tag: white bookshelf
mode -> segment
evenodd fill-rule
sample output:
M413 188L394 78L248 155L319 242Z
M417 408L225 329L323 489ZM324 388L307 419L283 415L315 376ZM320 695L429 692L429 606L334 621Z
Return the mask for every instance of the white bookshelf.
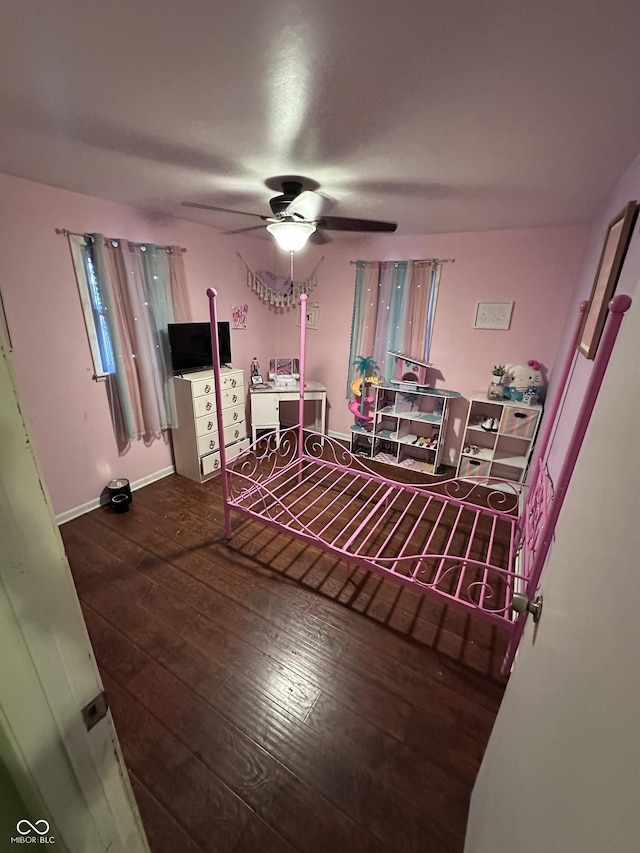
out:
M449 413L449 401L460 396L459 392L442 389L428 388L424 386L406 387L406 383L389 383L369 386L368 393L374 395L373 409L367 412L372 419L367 425L355 424L351 426L351 451L374 461L395 465L428 474L438 473L440 466Z

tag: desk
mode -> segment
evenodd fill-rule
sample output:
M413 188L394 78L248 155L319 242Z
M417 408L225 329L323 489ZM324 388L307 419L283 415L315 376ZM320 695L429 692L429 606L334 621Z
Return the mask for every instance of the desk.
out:
M268 384L264 386L252 387L250 391L252 429L252 442L256 441L257 430L263 430L267 429L276 432L276 439L279 443L280 421L280 403L287 401L299 401L300 389L299 382L285 385ZM320 403L320 419L317 418L317 404L316 409L315 431L325 434L326 412L326 387L318 382L308 380L305 384L304 401L315 401Z

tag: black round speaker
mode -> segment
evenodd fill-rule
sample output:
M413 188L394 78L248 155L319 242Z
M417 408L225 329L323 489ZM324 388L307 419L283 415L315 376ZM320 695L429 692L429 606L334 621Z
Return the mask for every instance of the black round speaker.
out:
M107 488L110 498L110 503L114 511L119 513L126 512L132 500L132 495L129 480L125 478L117 478L112 480L107 484Z
M120 493L112 496L111 501L111 506L114 511L119 514L128 511L130 501L125 493Z

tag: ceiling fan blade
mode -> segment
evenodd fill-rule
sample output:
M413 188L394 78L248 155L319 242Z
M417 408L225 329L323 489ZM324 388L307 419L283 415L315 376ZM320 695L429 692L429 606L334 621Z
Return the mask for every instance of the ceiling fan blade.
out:
M285 216L291 216L306 221L314 221L319 215L323 203L323 199L321 195L311 190L302 192L291 201L284 212Z
M229 235L242 233L246 232L265 228L265 226L261 224L261 225L252 226L239 229L231 230L223 232L225 235Z
M183 206L206 210L225 212L250 216L257 217L263 220L267 220L268 217L258 214L221 207L200 203L183 201L181 206Z
M329 230L363 232L395 232L398 223L370 220L341 217L333 217L329 216L318 219L315 223L317 227Z
M330 236L326 233L320 230L316 230L309 238L309 242L318 245L323 245L332 242Z

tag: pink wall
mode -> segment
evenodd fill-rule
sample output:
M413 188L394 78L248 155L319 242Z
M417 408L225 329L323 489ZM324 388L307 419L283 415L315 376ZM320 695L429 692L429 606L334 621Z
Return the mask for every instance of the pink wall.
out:
M640 201L640 154L603 202L590 230L575 289L571 298L567 323L562 335L563 346L558 358L564 359L568 342L573 331L579 304L590 297L600 255L608 225L630 200ZM558 425L549 458L549 468L553 478L557 474L562 463L593 363L578 354L567 392L562 417ZM636 224L615 293L624 293L633 296L638 292L638 282L640 278L640 238ZM552 382L551 393L556 389Z
M308 377L323 381L329 389L329 428L345 435L352 421L344 395L354 288L355 270L349 260L380 260L431 257L455 257L455 263L443 265L431 359L443 375L436 385L460 391L464 398L453 407L445 458L456 461L470 394L487 389L494 363L521 363L535 357L551 371L556 358L586 238L585 227L567 227L495 232L460 233L428 236L392 236L335 242L322 248L309 246L296 260L296 278L304 278L322 255L326 256L318 271L319 283L310 300L319 302L319 331L308 331ZM475 330L473 326L477 301L514 301L510 331ZM285 313L278 317L279 356L298 352L298 330L293 319ZM273 252L272 261L284 275L286 261Z
M221 319L229 319L231 304L249 304L248 330L232 332L233 365L246 369L256 354L266 372L268 357L298 354L297 311L268 308L246 288L244 267L235 252L240 251L253 269L266 268L287 276L289 258L265 241L247 237L226 237L210 228L185 221L154 221L129 207L0 174L0 192L11 215L3 229L4 246L0 258L0 280L14 345L12 358L31 431L57 515L97 498L109 478L124 475L134 482L172 465L168 441L136 442L119 458L112 431L104 384L93 381L91 361L67 242L53 230L61 226L77 232L96 231L133 240L184 245L192 319L207 319L206 287L218 288ZM324 254L318 274L318 286L310 298L321 306L319 330L308 332L308 377L323 381L328 387L329 429L347 435L351 421L344 396L355 273L349 260L431 257L456 257L456 263L444 266L431 359L444 376L437 384L460 391L464 397L451 412L447 457L455 461L469 395L487 387L494 363L537 359L551 369L557 355L586 235L584 227L406 237L402 236L336 240L323 247L310 246L296 258L295 278L305 278ZM511 330L504 332L473 330L476 301L515 301Z
M0 174L0 191L7 214L3 220L0 283L14 347L12 360L31 433L56 515L97 498L105 485L113 476L126 476L133 482L172 465L170 446L166 438L151 442L149 446L138 440L119 458L110 420L105 384L92 380L92 365L67 240L55 233L56 226L79 232L96 231L134 241L178 244L188 249L184 257L193 319L208 319L207 286L218 288L221 319L229 319L231 304L249 304L248 330L232 332L233 363L247 369L254 353L263 358L271 351L272 318L269 309L258 302L246 286L244 268L235 251L240 250L249 262L261 267L268 243L251 238L227 238L207 227L184 221L152 221L129 207Z

